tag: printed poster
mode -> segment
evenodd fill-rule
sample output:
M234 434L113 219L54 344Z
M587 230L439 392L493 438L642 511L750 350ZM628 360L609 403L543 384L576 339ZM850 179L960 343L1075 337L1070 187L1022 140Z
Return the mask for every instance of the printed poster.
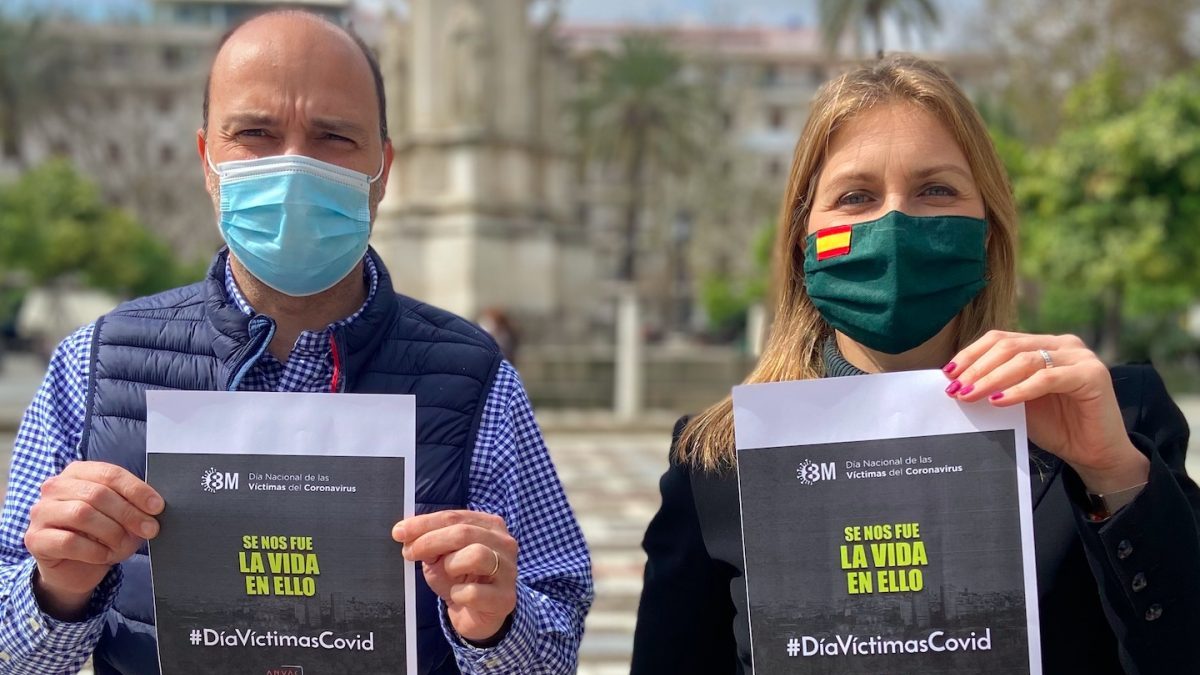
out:
M1041 672L1027 439L1023 406L996 408L986 403L962 404L944 395L945 377L936 370L742 386L734 389L736 441L753 661L756 673L1036 674Z
M166 500L159 536L149 543L160 663L164 675L191 673L243 673L279 675L416 673L414 565L403 560L400 545L389 538L393 524L413 513L415 430L415 405L411 396L301 393L148 391L147 395L147 480Z

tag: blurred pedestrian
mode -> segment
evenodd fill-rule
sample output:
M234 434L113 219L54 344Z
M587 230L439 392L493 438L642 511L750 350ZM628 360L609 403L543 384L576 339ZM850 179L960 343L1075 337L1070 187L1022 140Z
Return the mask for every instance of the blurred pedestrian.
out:
M497 343L508 361L513 364L517 364L517 353L519 345L519 335L508 315L499 308L492 307L484 310L478 320L479 326L489 333Z

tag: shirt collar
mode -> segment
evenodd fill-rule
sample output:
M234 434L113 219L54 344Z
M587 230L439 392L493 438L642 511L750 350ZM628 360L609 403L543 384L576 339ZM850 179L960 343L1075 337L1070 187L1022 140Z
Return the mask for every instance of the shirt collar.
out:
M323 332L328 332L349 325L360 316L372 300L378 288L379 274L377 267L369 255L364 257L363 277L369 288L368 294L363 303L353 314L329 325ZM254 316L258 314L242 294L234 279L229 258L227 257L225 263L225 288L226 294L239 310L247 316Z

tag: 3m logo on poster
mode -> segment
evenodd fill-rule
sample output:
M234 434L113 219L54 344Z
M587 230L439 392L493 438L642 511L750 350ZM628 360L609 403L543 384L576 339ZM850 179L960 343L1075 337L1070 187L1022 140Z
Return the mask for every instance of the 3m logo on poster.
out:
M239 474L235 472L220 472L215 467L211 467L201 476L201 487L207 492L212 493L216 493L223 490L239 490Z
M798 481L803 485L812 485L823 480L836 480L836 463L832 462L820 463L815 463L806 458L797 468L796 473Z

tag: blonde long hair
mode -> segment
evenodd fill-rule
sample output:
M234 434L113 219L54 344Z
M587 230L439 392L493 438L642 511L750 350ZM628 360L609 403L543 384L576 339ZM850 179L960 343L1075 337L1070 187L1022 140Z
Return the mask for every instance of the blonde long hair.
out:
M819 90L796 148L779 219L777 238L773 253L773 323L761 358L743 383L762 383L823 377L822 344L831 331L806 293L804 270L804 244L813 196L832 135L856 115L879 105L903 103L915 104L944 122L964 152L982 197L989 226L987 244L987 285L957 317L956 348L964 347L990 329L1007 327L1014 311L1016 290L1015 265L1017 218L1010 183L983 121L963 92L939 66L913 56L895 55L856 69L827 83ZM698 468L716 472L732 466L734 457L733 402L728 396L688 422L677 445L677 459Z

